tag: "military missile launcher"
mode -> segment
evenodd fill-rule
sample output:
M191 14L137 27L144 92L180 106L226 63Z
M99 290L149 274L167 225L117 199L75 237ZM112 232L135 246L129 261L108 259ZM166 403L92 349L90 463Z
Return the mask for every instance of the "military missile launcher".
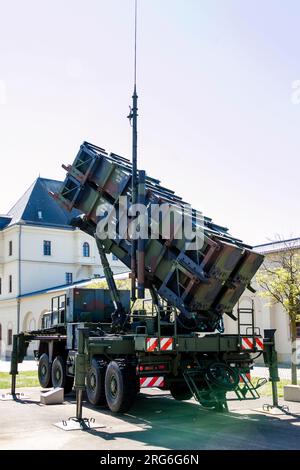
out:
M39 363L39 378L42 386L64 387L67 393L72 389L74 378L77 397L77 419L82 420L82 394L85 389L90 403L109 407L112 412L126 412L131 406L142 387L156 387L168 390L176 400L186 400L194 397L203 407L220 410L227 409L227 401L234 399L243 400L259 398L258 389L266 380L260 380L254 387L248 375L253 363L253 356L264 354L266 363L272 371L274 384L278 378L273 372L277 367L273 336L268 333L263 337L255 326L253 308L238 308L236 317L232 310L247 287L252 290L250 282L263 260L262 256L240 240L230 235L227 228L218 225L192 208L171 190L162 186L158 180L139 172L137 198L133 198L133 170L129 160L84 141L72 165L66 166L67 176L58 193L52 195L68 212L75 208L81 213L71 223L95 239L106 279L108 289L74 289L53 301L49 312L44 316L42 329L15 335L11 371L14 391L18 362L22 361L30 341L39 340L39 347L36 353ZM126 265L131 273L131 291L118 289L107 259L107 253L112 253ZM238 335L224 332L224 314L237 321ZM175 220L186 208L190 208L187 220L192 228L192 234L184 231L185 217ZM165 234L163 222L168 219L169 233ZM140 204L139 211L135 211L133 199ZM135 240L133 226L141 235ZM245 322L245 316L251 319Z
M147 213L148 230L143 252L138 254L142 268L140 275L143 282L179 311L178 320L182 330L210 332L217 330L222 331L223 325L222 317L224 313L231 315L233 308L256 272L264 258L240 240L231 236L226 228L219 226L186 203L171 190L163 187L157 179L146 177L142 195L138 201L145 206ZM55 197L62 205L70 211L75 208L81 211L83 216L74 221L81 229L93 236L100 218L98 210L105 211L108 228L123 228L123 233L118 232L114 238L102 236L102 245L106 252L115 254L129 269L132 263L131 254L132 240L128 239L127 231L131 221L132 169L130 161L113 153L107 154L104 150L84 141L72 166L64 167L69 173L60 191ZM184 222L190 222L193 229L191 235L195 237L198 229L199 239L187 239L184 230ZM168 239L162 231L163 223L157 216L159 211L170 226ZM120 202L125 196L128 202L128 211L127 215L120 207ZM171 219L174 214L180 217L177 224Z

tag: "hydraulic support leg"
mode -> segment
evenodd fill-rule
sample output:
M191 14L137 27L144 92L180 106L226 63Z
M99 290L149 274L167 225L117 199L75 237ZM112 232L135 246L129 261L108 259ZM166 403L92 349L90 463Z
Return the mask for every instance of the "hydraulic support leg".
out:
M11 376L11 389L10 393L0 394L0 400L6 401L10 400L14 400L23 399L27 398L23 392L16 392L16 378L18 374L18 363L23 361L26 353L29 342L24 340L24 334L17 335L13 335L13 346L11 356L10 374Z
M58 427L66 431L73 430L87 430L89 429L103 427L96 424L94 418L83 418L83 393L85 389L86 367L85 342L89 329L82 327L78 327L78 351L75 357L75 379L76 401L76 416L60 422L54 424Z
M12 397L16 397L16 377L18 374L18 335L14 335L13 338L13 347L11 357L11 365L10 369L11 381L11 393Z
M272 385L272 405L264 405L263 408L268 411L273 408L277 408L285 412L288 412L289 408L285 405L279 405L278 399L278 395L277 384L280 380L278 372L278 366L277 353L275 347L275 329L264 330L264 360L269 369L269 380Z
M82 422L82 396L85 389L85 377L86 373L85 360L84 348L85 340L85 336L86 328L78 328L78 351L75 358L75 379L76 401L76 419L80 422Z

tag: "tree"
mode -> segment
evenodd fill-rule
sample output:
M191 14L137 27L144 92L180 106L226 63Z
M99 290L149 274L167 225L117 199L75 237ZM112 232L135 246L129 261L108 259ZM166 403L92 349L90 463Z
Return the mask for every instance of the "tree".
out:
M277 236L277 238L280 243L280 248L275 252L266 256L261 268L256 277L257 283L263 290L261 295L268 298L273 301L282 305L289 318L292 347L291 366L292 384L297 384L297 364L296 355L297 323L300 319L300 247L295 240L286 241Z

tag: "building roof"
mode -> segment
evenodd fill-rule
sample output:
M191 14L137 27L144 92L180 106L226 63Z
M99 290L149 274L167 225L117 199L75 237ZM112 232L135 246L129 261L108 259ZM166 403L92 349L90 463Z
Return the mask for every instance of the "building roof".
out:
M71 229L75 229L69 225L72 218L79 214L79 211L73 209L70 213L58 205L56 201L49 195L49 192L58 192L62 182L55 180L38 177L17 202L9 211L7 215L0 215L0 230L16 224L23 224Z
M293 238L284 240L280 240L263 244L255 246L254 250L260 253L264 254L281 251L285 250L287 247L290 248L300 248L300 237L296 237L298 238Z
M38 295L53 293L64 291L67 289L71 289L76 288L83 287L87 286L93 282L94 283L98 281L103 281L105 278L105 276L101 276L99 277L85 279L68 284L65 284L44 289L24 294L23 294L17 298L21 298L20 299L33 296ZM129 271L126 271L126 272L113 275L114 279L121 279L128 278L129 274Z
M67 289L75 288L79 287L83 287L89 284L93 281L95 281L99 278L90 278L88 279L81 280L73 283L56 286L45 289L34 291L29 293L23 294L17 298L21 298L31 297L37 295L53 293L63 291Z

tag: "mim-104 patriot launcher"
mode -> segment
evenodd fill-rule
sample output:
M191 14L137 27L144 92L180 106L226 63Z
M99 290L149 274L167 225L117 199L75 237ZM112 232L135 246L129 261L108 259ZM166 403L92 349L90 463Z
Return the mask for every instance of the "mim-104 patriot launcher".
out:
M227 229L218 225L189 206L171 190L162 186L159 181L134 168L130 161L84 141L72 165L64 167L68 174L58 193L52 195L60 205L69 211L77 209L79 214L71 223L95 239L106 279L108 289L71 289L66 295L53 299L50 312L44 316L42 329L15 335L11 369L14 392L17 363L23 361L29 341L38 340L39 377L42 387L64 387L66 392L72 390L74 379L77 396L77 418L81 420L82 394L85 389L90 403L109 407L112 412L125 412L132 406L137 395L142 387L159 387L169 391L176 400L187 400L193 397L204 407L221 410L227 409L227 400L243 400L259 398L258 389L266 380L260 380L254 387L249 376L254 356L263 354L273 385L278 381L276 355L274 347L274 330L266 330L263 334L255 327L253 309L238 308L236 316L233 311L245 289L252 289L250 283L264 258L240 240L230 235ZM119 290L107 259L107 253L112 253L130 269L131 289ZM237 334L226 334L223 319L226 315L237 321ZM186 222L193 230L187 234L183 229ZM189 209L187 218L180 217L186 209ZM163 225L167 219L170 232Z

